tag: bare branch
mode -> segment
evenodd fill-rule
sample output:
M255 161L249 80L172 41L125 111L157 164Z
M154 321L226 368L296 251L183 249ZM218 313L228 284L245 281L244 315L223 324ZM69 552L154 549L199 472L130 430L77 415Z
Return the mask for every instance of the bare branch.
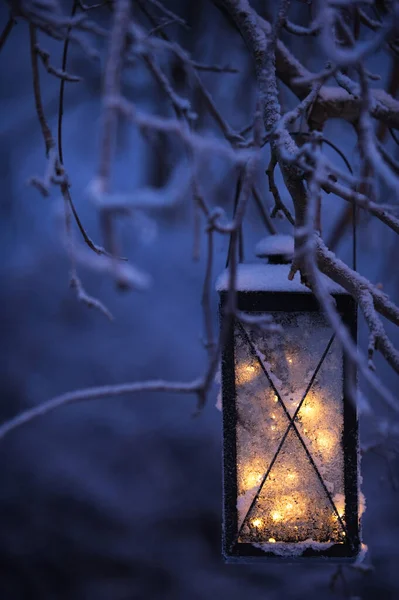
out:
M56 146L44 114L40 88L40 82L36 48L37 46L36 28L31 24L29 25L30 39L30 44L31 62L33 78L33 86L36 110L38 118L41 128L46 150L46 155L49 156L50 150Z
M70 204L68 198L64 192L64 205L65 225L67 246L70 262L70 287L75 290L78 300L82 302L90 308L95 308L106 316L109 320L113 320L113 317L109 310L98 300L88 295L84 289L82 284L78 276L76 268L76 260L75 251L72 228L71 225L71 213Z
M77 297L79 301L80 301L90 308L94 308L102 312L111 322L114 318L110 312L102 302L95 298L87 294L85 290L82 285L80 278L76 274L71 277L70 284L71 288L76 290Z
M179 59L199 91L203 100L206 105L209 112L220 128L224 136L230 143L235 144L242 143L244 140L239 134L235 132L225 120L218 109L211 95L202 82L194 63L185 51L178 45L170 42L166 34L162 32L162 40L153 38L147 39L147 36L143 34L138 26L135 26L135 34L138 40L145 44L146 40L149 44L154 44L154 49L158 47L163 50L167 49L171 52ZM142 10L153 24L158 25L158 21L148 10L143 3L143 0L136 0Z
M276 228L267 211L264 207L262 199L258 190L255 184L252 189L252 193L254 197L256 203L261 217L263 221L268 232L273 235L277 232Z
M159 67L156 62L150 54L149 52L144 55L144 60L149 68L154 77L164 92L171 102L174 109L178 117L182 118L186 118L190 120L196 120L196 115L191 112L190 102L186 99L179 96L173 89L168 79Z
M129 27L130 11L130 0L116 0L114 18L110 38L107 62L105 71L104 86L103 114L100 140L100 155L98 173L98 181L101 186L102 191L107 192L110 184L111 161L114 148L117 120L117 107L108 100L120 96L121 75L125 42Z
M242 164L252 155L252 150L242 149L235 150L214 138L208 137L191 132L178 121L175 119L169 119L142 113L135 108L135 106L123 98L108 98L108 104L116 108L123 116L139 126L143 130L152 130L164 133L175 134L185 143L199 151L213 151L229 159L236 164Z
M293 140L284 126L280 125L277 136L271 136L271 145L281 169L285 183L293 199L296 216L296 253L291 276L303 265L305 269L303 274L310 283L313 290L351 361L357 364L368 381L394 411L399 411L399 405L383 384L372 375L365 362L358 357L356 347L350 337L349 333L345 330L320 277L318 268L323 272L355 294L353 279L346 276L354 274L345 264L343 269L340 262L328 253L314 232L314 226L317 202L324 179L324 169L321 170L321 181L318 168L319 162L320 144L314 143L314 156L315 166L308 184L309 194L304 185L303 174L296 164L296 159L300 154ZM259 19L246 0L224 0L223 3L234 20L252 53L254 58L264 111L265 128L268 132L276 130L281 120L276 81L275 50L277 46L276 35L279 24L278 20L274 30L266 29L264 38L260 36L257 26ZM382 305L378 307L377 294L372 285L356 273L355 280L364 284L373 296L377 310L382 310ZM399 311L394 305L384 307L385 316L392 310L395 314L389 315L398 319ZM390 366L396 365L396 357L390 354ZM391 304L385 296L382 302ZM281 5L283 11L285 6L284 1Z
M266 173L269 183L269 190L272 194L274 199L275 205L271 213L271 216L274 217L281 212L287 219L291 225L295 225L295 221L289 210L282 201L277 187L275 183L274 176L274 171L277 164L277 160L273 152L272 153L268 167Z
M2 50L16 22L11 13L10 16L3 30L0 35L0 51Z
M183 26L187 29L190 29L185 20L170 10L165 7L159 0L146 0L152 4L161 11L164 15L170 19L171 19Z
M171 392L179 394L198 394L203 389L202 380L198 379L188 383L174 382L170 382L162 380L157 380L127 383L116 385L88 388L83 389L60 395L44 403L22 413L0 426L0 440L12 431L24 425L61 407L74 403L105 398L117 397L146 392Z
M239 69L229 66L207 65L196 61L192 61L192 65L196 70L201 71L211 72L218 73L227 73L234 74L239 73Z
M40 57L48 73L53 75L63 80L71 82L77 82L82 81L80 77L70 74L64 70L57 69L57 68L51 65L50 60L50 54L39 46L39 44L35 44L35 50Z
M206 340L205 344L210 356L213 353L216 345L213 333L211 295L212 277L212 273L214 246L213 238L214 232L212 222L210 222L207 228L207 255L206 270L203 287L202 298L202 303L206 336Z
M318 21L313 22L308 28L303 27L299 25L293 23L286 18L284 22L284 27L288 32L298 36L314 36L318 34L321 30L321 26Z

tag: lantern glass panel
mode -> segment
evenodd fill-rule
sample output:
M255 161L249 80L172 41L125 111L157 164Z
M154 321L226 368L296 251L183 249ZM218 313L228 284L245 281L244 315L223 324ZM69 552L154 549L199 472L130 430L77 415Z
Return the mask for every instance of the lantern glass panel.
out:
M237 268L237 309L251 317L271 315L275 323L281 325L282 333L263 332L251 325L250 321L233 319L223 346L222 369L224 500L223 553L228 562L239 562L283 557L289 560L328 559L336 561L354 561L360 552L358 425L355 405L348 398L348 390L356 388L356 368L345 356L316 299L298 278L290 279L290 264L240 264ZM337 311L355 342L357 338L357 303L341 288L325 278L324 284L334 299ZM218 278L217 288L220 293L222 323L228 299L229 275L227 270Z
M343 360L342 351L323 315L318 312L276 312L271 315L283 328L283 335L266 335L236 321L234 336L235 350L234 355L237 422L236 432L237 472L237 520L238 542L264 546L302 543L326 545L344 543L346 535L345 514L344 454L342 441L343 425Z

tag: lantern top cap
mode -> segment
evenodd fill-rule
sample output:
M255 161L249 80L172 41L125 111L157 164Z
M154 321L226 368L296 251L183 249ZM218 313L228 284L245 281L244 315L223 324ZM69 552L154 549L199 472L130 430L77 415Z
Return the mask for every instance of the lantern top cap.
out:
M311 294L311 290L301 283L299 274L296 274L292 282L288 278L290 268L290 264L264 264L260 263L250 264L241 264L237 265L236 290L240 292L256 292L260 291L273 292L287 292L306 293ZM322 274L321 276L328 292L332 294L348 294L343 288ZM227 269L218 276L216 283L216 290L219 292L227 291L229 284L229 271Z
M274 235L270 235L260 240L256 246L256 255L261 258L268 258L270 262L275 262L286 263L292 260L294 253L294 239L291 235L276 234Z

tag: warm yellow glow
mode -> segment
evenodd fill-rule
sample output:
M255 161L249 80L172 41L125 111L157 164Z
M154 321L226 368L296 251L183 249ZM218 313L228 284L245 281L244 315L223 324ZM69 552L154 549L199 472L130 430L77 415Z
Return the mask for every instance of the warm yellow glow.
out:
M334 437L328 432L322 432L316 437L317 445L321 451L330 451L333 449L335 442Z
M259 472L254 471L249 469L244 475L244 484L246 489L251 489L259 485L262 479L262 474Z
M237 481L238 485L237 518L240 542L297 543L310 540L345 544L342 521L346 521L343 468L343 453L341 441L343 417L340 401L342 382L331 375L338 368L341 354L337 351L328 355L331 364L326 365L314 384L309 387L309 380L314 375L313 352L301 351L303 331L298 336L275 360L272 346L263 348L273 374L273 379L265 378L261 363L239 345L236 356L237 397L240 418L237 422ZM319 477L325 478L336 510L331 506L320 486ZM247 387L243 385L246 381L254 381Z
M262 525L263 524L262 519L256 518L257 519L253 519L251 523L256 528L260 528Z
M294 491L289 495L279 494L281 488L279 485L276 491L274 510L270 511L270 521L274 523L290 523L294 525L296 519L301 518L306 514L309 509L309 507L305 496Z
M238 383L241 384L247 383L253 380L258 376L259 372L259 365L245 362L237 366L237 371L236 369Z
M338 514L341 519L344 517L345 509L345 496L342 494L336 494L333 499L337 512L333 512L333 519L334 521L338 521Z
M304 422L309 425L320 419L322 415L322 404L315 399L313 399L310 401L306 400L302 406L300 410L300 417L306 421Z
M274 522L278 522L283 520L283 515L278 511L273 511L271 514L272 519Z

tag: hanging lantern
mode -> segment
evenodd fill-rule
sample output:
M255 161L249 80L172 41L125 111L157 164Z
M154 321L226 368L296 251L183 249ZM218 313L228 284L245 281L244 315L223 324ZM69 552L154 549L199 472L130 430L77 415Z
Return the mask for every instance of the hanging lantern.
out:
M282 328L282 333L267 333L236 319L230 330L223 350L222 365L222 391L224 446L224 528L223 551L227 561L232 562L265 557L329 557L337 559L354 559L360 550L358 504L358 431L356 411L347 394L349 384L355 385L355 368L347 362L340 345L313 295L298 279L288 280L293 244L286 236L271 236L257 246L258 256L268 257L268 264L238 265L237 280L237 309L251 316L269 314ZM343 322L356 340L356 304L340 287L328 282ZM222 316L227 297L228 275L226 270L218 280Z

